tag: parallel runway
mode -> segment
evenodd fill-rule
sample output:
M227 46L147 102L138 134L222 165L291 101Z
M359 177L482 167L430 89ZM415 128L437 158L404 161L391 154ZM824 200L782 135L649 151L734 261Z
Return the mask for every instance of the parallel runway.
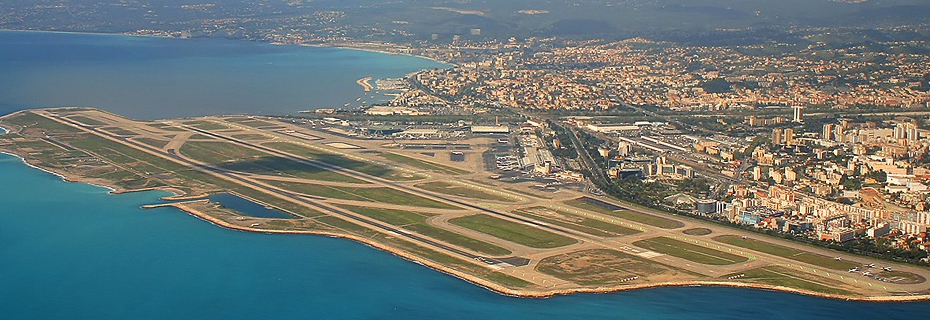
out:
M224 177L237 183L268 193L273 193L297 203L319 210L334 214L364 223L395 235L425 243L462 257L483 262L492 265L507 263L500 259L473 254L411 233L407 231L377 222L340 209L323 204L309 201L305 195L267 188L235 175L232 171L192 162L180 156L174 149L168 150L167 154L160 150L120 137L96 129L64 118L55 116L56 119L92 132L92 133L128 144L135 148L141 149L151 153L157 153L166 156L174 161L196 169ZM198 129L193 130L219 138L226 138ZM502 258L508 260L521 259L517 257Z

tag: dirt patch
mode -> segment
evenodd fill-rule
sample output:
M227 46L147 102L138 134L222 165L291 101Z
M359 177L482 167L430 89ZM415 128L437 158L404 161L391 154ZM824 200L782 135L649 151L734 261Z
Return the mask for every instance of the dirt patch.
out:
M643 283L647 281L653 281L661 279L696 279L693 274L687 273L669 266L617 251L605 249L595 249L574 252L548 257L540 261L536 268L540 272L565 280L588 286L627 284Z

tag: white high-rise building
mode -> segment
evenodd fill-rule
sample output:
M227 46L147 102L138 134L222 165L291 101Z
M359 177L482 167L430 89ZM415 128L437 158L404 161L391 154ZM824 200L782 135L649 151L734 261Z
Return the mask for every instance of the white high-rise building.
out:
M918 141L920 138L918 127L913 123L897 123L894 129L893 134L893 138L898 139L905 139L911 141Z
M832 137L834 133L833 125L831 124L824 124L822 132L821 139L828 141L834 140L832 138Z
M793 122L799 123L802 122L802 107L800 106L794 106L793 109Z
M920 138L920 136L917 125L913 123L907 123L904 130L905 134L905 138L910 141L918 141Z

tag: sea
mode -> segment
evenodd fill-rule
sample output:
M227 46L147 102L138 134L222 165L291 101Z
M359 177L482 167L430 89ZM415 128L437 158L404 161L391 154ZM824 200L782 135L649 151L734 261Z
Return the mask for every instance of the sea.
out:
M354 241L317 236L260 234L223 229L172 208L140 209L142 205L160 202L163 192L146 192L115 195L100 187L62 181L60 177L29 167L16 157L0 154L0 319L388 319L755 319L912 319L926 316L930 302L894 303L849 302L764 290L714 287L657 288L604 294L577 294L537 299L504 296ZM380 77L397 77L421 67L442 67L435 62L408 57L338 49L278 46L217 40L183 40L113 36L0 32L0 103L5 103L5 112L27 107L69 105L68 93L75 93L81 103L140 118L226 113L225 103L235 105L237 112L289 113L301 109L352 99L356 79L371 75L371 66L380 66ZM248 82L269 90L274 79L294 79L302 74L323 74L314 68L322 66L340 76L329 98L299 90L311 87L288 83L265 104L242 103L222 97L231 82ZM275 66L290 64L282 76L270 72L253 75L246 72L260 69L269 61ZM194 90L169 79L193 79L201 88ZM262 90L244 89L242 96L261 101ZM146 111L170 100L179 105ZM170 98L174 91L197 97ZM187 105L184 101L211 101L206 104ZM98 87L116 86L102 91L83 92ZM299 102L283 107L275 103L288 101ZM199 73L210 69L215 79ZM322 86L327 80L307 80ZM226 78L241 73L239 80ZM356 66L360 60L369 68Z
M380 79L401 77L420 69L447 68L447 64L415 57L336 48L277 45L236 40L204 39L176 39L111 35L0 31L0 112L37 107L85 106L98 108L136 119L156 119L242 113L268 115L296 114L300 111L328 108L356 107L386 101L382 92L365 92L355 81L364 78Z

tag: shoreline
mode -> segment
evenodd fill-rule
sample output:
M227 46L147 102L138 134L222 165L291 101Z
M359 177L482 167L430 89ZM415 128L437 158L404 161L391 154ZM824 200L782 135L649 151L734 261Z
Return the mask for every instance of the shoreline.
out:
M190 215L219 227L239 231L272 234L299 234L324 236L355 241L370 247L384 251L403 259L452 276L486 289L500 295L522 298L544 299L556 296L576 294L602 294L635 290L669 287L727 287L766 290L837 300L864 302L907 302L930 301L930 295L856 297L822 293L780 286L750 283L727 282L717 281L693 281L665 282L617 287L583 288L538 291L524 290L508 288L481 278L470 275L412 255L408 253L356 236L332 232L314 231L296 231L259 229L235 225L208 215L197 210L184 205L184 203L166 205L177 209Z
M108 191L107 194L121 194L127 192L118 192L118 190L112 187L104 185L99 185L85 180L77 179L71 179L64 175L32 164L28 162L25 158L16 154L11 153L4 151L0 151L0 154L4 154L18 158L22 163L31 168L36 169L49 174L53 175L57 177L62 181L66 182L81 183L109 190Z
M259 40L229 39L224 39L221 40L243 42L249 42L268 45L276 45L306 47L325 48L359 51L398 56L405 56L434 62L445 66L448 68L453 68L458 66L457 64L440 60L432 57L400 52L393 52L379 47L384 47L384 45L373 44L337 43L323 43L319 44L299 43L282 43ZM28 33L44 33L59 34L82 35L138 37L165 39L193 40L190 38L183 38L167 36L151 35L147 35L132 33L116 33L94 32L68 31L42 30L0 29L0 32L6 32L13 33L17 32ZM370 84L366 87L360 80L355 83L361 86L365 92L375 91L376 87ZM403 78L408 78L415 74L431 68L422 68L405 74ZM349 105L347 104L340 107L335 107L338 109L344 109ZM285 114L289 115L296 115L301 112L295 112ZM218 40L221 38L208 38L211 40ZM402 49L410 49L408 48L399 48Z
M337 44L294 44L300 46L304 46L328 48L344 49L362 51L384 54L405 56L418 58L428 60L453 67L457 67L458 65L454 63L440 60L435 58L424 56L407 53L397 52L393 52L381 49L357 45L347 44Z
M299 43L282 43L259 40L231 39L224 39L231 41L238 41L260 43L271 45L287 45L324 48L329 48L353 50L384 54L406 56L428 60L453 67L459 66L456 64L430 57L406 53L389 51L359 44L347 43L323 43L319 44ZM100 32L68 31L46 30L12 29L4 29L0 28L0 32L17 32L40 33L65 34L82 35L117 36L138 37L168 39L179 39L186 40L198 38L184 38L154 35L146 35L134 33L122 33L116 32L112 33ZM212 39L221 39L219 38L209 38Z
M721 287L747 288L777 291L838 300L869 302L905 302L930 300L930 295L855 297L821 293L787 287L759 284L716 281L696 281L666 282L632 285L619 287L577 288L558 290L522 290L505 287L482 278L465 273L370 240L362 237L334 232L273 230L260 229L235 225L178 203L168 205L219 227L247 232L274 234L300 234L319 235L350 240L384 251L401 258L458 278L501 295L525 298L546 298L554 296L581 293L607 293L664 287L708 286ZM136 190L119 190L113 187L94 183L88 178L72 178L30 163L23 157L16 154L0 151L0 153L16 157L27 166L59 177L62 181L82 183L109 190L107 194L117 194L153 190L166 191L159 188L152 188ZM44 32L68 34L82 34L173 38L167 37L112 33L94 33L24 30L4 30L0 31L25 32ZM366 51L388 54L404 55L437 61L433 59L408 54L387 52L370 49L323 45L315 46ZM164 198L189 196L167 191L175 195ZM0 130L10 132L10 130L0 126Z
M373 88L369 83L369 81L373 79L370 77L366 77L360 79L356 81L356 84L362 87L364 91L364 92L368 92L372 90Z
M353 235L335 232L321 231L273 230L241 226L233 224L212 216L186 205L187 201L174 203L162 204L158 207L171 207L221 228L240 231L270 234L292 234L315 235L351 240L388 253L408 261L419 264L431 269L457 278L501 295L522 298L547 298L555 296L583 293L608 293L666 287L681 287L700 286L746 288L791 293L827 299L866 302L905 302L930 301L930 294L903 296L848 296L822 293L787 287L761 284L704 280L696 281L674 281L623 286L559 289L552 290L514 289L493 282L440 264L365 238ZM4 151L0 152L17 158L28 167L55 175L65 182L82 183L109 190L107 194L116 194L152 190L166 191L174 195L159 198L161 199L184 200L179 198L193 198L195 195L182 195L170 188L150 188L143 190L124 190L120 191L110 186L94 184L87 179L71 179L62 174L29 163L24 157Z
M16 29L10 29L0 28L0 32L17 32L40 33L67 34L82 35L89 35L112 36L126 36L143 37L152 38L175 39L184 39L182 38L170 37L164 36L150 35L146 35L131 33L117 33L95 32L71 31L42 30Z
M127 193L151 191L163 191L173 194L173 195L162 197L159 199L171 201L169 198L186 196L178 193L177 191L170 187L165 188L161 187L156 187L132 190L122 190L111 186L93 183L87 179L81 178L71 178L61 173L29 163L26 158L16 154L0 150L0 154L8 155L17 158L22 163L28 167L56 176L63 182L76 183L80 183L106 189L108 194L118 195ZM0 130L5 131L1 134L9 134L12 130L1 125L0 126Z

